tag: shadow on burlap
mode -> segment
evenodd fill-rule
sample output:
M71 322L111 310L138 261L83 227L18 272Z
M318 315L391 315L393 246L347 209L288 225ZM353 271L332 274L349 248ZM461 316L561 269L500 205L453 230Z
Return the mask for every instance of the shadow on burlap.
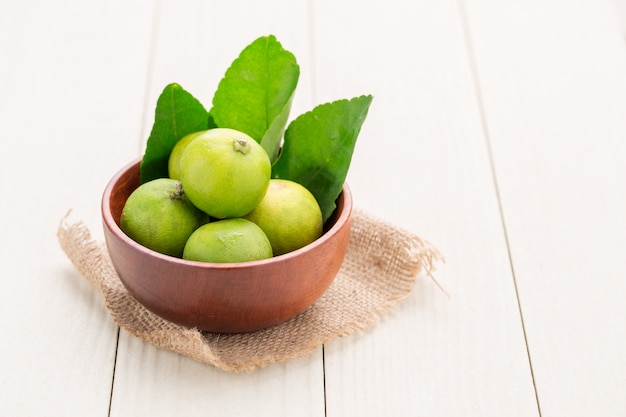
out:
M411 233L375 218L360 210L354 210L349 245L343 264L333 283L320 299L304 312L284 323L267 329L245 334L214 334L186 328L169 322L150 312L130 296L115 272L104 243L93 240L87 227L81 222L67 225L64 220L57 231L61 247L80 273L101 291L109 311L117 324L133 335L160 348L168 349L203 363L212 365L227 371L250 371L268 364L298 358L310 353L320 345L370 327L400 300L409 294L417 277L422 273L430 274L436 262L444 259L435 247Z

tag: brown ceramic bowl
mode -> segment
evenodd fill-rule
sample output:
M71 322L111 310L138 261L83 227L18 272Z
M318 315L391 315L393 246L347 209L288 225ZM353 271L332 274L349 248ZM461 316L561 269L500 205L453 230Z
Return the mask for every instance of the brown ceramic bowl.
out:
M348 245L352 204L352 196L346 184L337 200L337 208L327 223L324 234L314 242L298 250L276 257L259 261L224 264L189 261L161 254L140 245L129 238L119 227L120 215L127 198L139 185L139 159L125 167L115 175L105 189L102 200L103 225L106 243L114 266L122 282L132 296L149 310L169 321L188 327L211 332L236 333L256 331L288 320L312 305L330 285L340 268Z

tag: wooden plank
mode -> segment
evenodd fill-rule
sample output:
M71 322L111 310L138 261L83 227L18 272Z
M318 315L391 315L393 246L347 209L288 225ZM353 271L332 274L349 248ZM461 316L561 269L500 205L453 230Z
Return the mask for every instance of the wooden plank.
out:
M626 52L613 5L607 1L537 1L514 4L492 1L469 1L467 7L495 166L535 377L543 416L623 416L626 409L626 356L626 292L624 256L626 193L624 186L626 150Z
M442 250L448 260L435 275L452 296L448 300L426 276L418 279L414 292L376 326L365 333L328 344L325 349L327 405L327 416L427 415L432 416L532 416L538 413L503 230L459 11L455 1L392 2L339 2L319 1L315 9L316 94L319 102L367 93L375 94L374 101L360 136L349 177L356 205L426 238Z
M612 0L613 6L617 15L623 38L626 40L626 0Z
M301 360L272 365L252 373L230 374L140 342L126 333L121 332L111 412L113 416L227 415L286 416L324 416L323 371L321 349ZM154 105L159 94L168 83L177 82L199 99L209 109L212 97L219 81L230 64L244 47L259 36L275 34L285 47L297 56L302 73L292 111L295 115L310 103L310 82L306 73L309 66L308 20L306 1L286 1L273 2L272 8L263 3L239 1L217 3L197 1L163 2L157 25L155 53L150 74L150 83L146 105L142 140L139 146L143 148L153 120Z
M2 384L0 402L3 415L106 415L109 404L117 335L117 328L109 317L97 292L73 268L59 247L55 234L60 220L70 208L74 209L72 220L83 219L96 234L100 233L99 207L101 194L108 179L136 148L147 56L145 52L149 37L151 5L136 1L124 2L124 13L108 2L80 3L60 0L53 2L1 2L0 8L0 140L2 147L0 217L0 295L0 326L3 332L0 348Z
M250 373L228 373L167 351L156 349L123 332L120 339L111 416L169 416L173 415L196 416L215 415L222 416L253 415L264 416L324 416L323 381L320 351L308 357L286 363L274 364Z

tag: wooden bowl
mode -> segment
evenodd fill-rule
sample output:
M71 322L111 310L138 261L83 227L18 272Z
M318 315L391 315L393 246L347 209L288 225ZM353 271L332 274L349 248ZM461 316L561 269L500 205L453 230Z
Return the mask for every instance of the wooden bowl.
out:
M105 239L113 265L122 282L132 296L146 308L165 319L184 326L210 332L233 333L251 332L281 323L304 311L322 295L334 279L341 265L348 245L352 204L350 189L346 184L337 200L337 209L327 222L324 234L313 243L290 253L259 261L223 264L188 261L155 252L131 240L119 227L120 215L127 198L139 185L139 159L125 167L112 178L104 191L101 204Z

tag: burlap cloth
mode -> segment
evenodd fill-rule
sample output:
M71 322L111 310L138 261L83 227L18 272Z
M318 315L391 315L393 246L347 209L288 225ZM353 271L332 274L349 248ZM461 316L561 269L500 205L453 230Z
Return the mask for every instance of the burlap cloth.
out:
M303 313L280 325L252 333L231 335L207 333L173 324L150 312L130 296L116 274L104 243L93 240L87 227L81 221L70 225L63 219L58 230L58 237L61 247L80 273L101 291L108 309L116 323L122 328L144 341L227 371L250 371L267 364L302 357L321 345L339 337L349 335L371 326L401 299L409 294L419 273L431 274L435 261L444 260L435 247L411 233L375 218L356 208L353 212L350 241L343 264L333 283L321 298Z

